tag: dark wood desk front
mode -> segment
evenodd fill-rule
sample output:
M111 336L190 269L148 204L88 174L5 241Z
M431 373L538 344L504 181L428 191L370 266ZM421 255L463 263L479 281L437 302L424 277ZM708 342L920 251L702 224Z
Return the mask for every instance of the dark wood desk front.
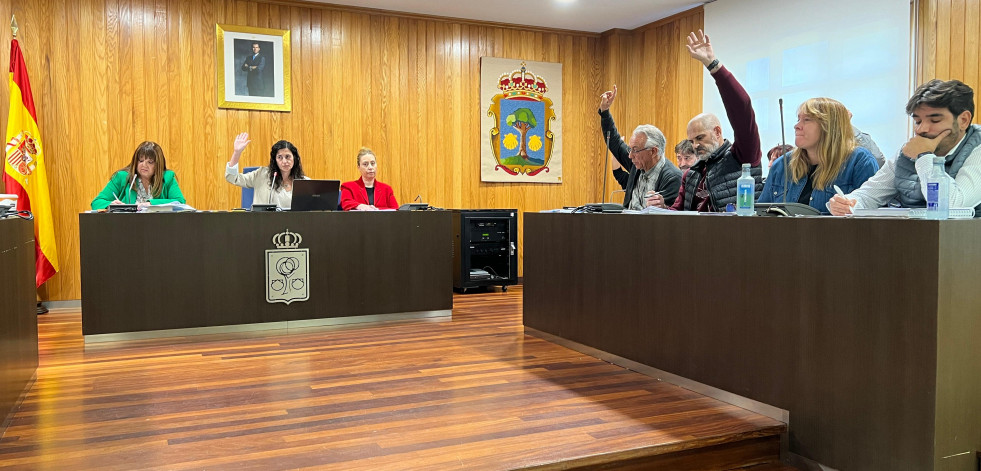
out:
M452 281L450 271L452 244L451 216L449 212L419 211L411 212L312 212L116 214L80 214L80 235L83 335L89 335L388 314L452 310ZM266 250L276 250L272 237L287 230L303 236L299 249L309 248L309 300L270 304L266 299Z
M38 365L38 348L35 279L35 241L32 221L14 217L0 220L0 436L2 436L13 408L18 404L21 397L31 385Z
M845 470L977 470L976 452L981 444L981 220L944 221L585 214L525 214L524 321L525 326L789 411L790 451L834 468Z

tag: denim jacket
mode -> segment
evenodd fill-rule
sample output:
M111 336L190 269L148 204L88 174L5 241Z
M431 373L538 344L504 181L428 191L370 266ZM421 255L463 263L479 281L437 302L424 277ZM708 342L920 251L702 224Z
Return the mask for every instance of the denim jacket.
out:
M845 194L849 193L857 189L867 180L878 171L878 165L873 155L865 148L857 147L847 159L833 184L823 189L813 188L809 205L824 214L830 214L826 206L828 202L835 193L833 185L838 185ZM782 202L784 191L784 160L789 158L790 152L772 163L759 202L763 203ZM806 182L806 177L798 181L789 181L786 202L797 202L802 192Z

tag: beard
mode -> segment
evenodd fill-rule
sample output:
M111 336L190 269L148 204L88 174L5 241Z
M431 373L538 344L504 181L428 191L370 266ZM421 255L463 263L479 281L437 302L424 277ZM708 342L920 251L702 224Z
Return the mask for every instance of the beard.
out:
M950 134L939 142L935 151L935 155L944 155L950 152L950 151L960 140L964 135L956 125L951 130ZM937 136L923 136L921 137L934 138Z
M719 149L720 145L708 144L699 144L695 149L696 156L699 161L705 160L710 156L717 150Z

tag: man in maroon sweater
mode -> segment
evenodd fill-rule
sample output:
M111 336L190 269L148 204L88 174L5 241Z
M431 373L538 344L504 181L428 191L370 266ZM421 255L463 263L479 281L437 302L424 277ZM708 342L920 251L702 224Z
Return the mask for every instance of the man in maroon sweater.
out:
M723 211L728 203L736 203L736 181L741 175L741 167L743 163L751 164L751 173L756 181L756 199L764 187L762 180L760 139L754 111L749 96L735 78L716 58L708 36L700 30L697 36L694 32L689 35L687 48L690 56L704 64L715 80L735 136L732 143L722 137L722 127L718 117L709 113L703 113L692 118L687 127L687 135L693 146L699 161L684 173L679 194L671 208L675 210L712 211ZM660 207L665 207L662 199L656 195L649 202Z

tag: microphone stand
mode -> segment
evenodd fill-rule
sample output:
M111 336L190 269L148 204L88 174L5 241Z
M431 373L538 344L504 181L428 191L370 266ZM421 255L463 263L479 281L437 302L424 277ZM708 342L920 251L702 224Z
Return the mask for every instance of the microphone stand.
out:
M789 177L788 172L788 165L789 157L784 154L783 165L784 169L783 203L787 204L788 182ZM786 150L785 130L783 106L783 100L781 97L779 101L781 129L781 151Z
M273 196L274 183L277 176L278 176L278 172L274 172L270 185L269 194L270 192L268 204L272 204Z
M604 163L603 182L603 186L601 196L601 202L605 204L606 202L606 192L609 168L609 147L610 133L611 132L607 131L605 141Z

